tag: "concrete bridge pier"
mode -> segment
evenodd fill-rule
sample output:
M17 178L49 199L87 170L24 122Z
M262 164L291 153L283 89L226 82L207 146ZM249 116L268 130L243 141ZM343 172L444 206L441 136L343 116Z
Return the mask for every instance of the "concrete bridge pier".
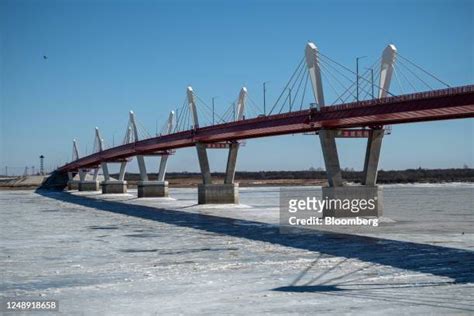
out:
M91 191L99 191L99 183L97 180L98 173L98 169L95 169L94 175L92 180L87 180L86 178L88 171L84 169L80 169L76 172L79 174L79 181L74 179L74 172L68 172L68 179L67 186L68 190ZM79 159L79 153L77 145L77 142L74 138L73 143L73 153L72 157L73 161Z
M67 185L67 189L68 191L72 191L76 190L77 191L79 187L79 181L73 180L68 180Z
M111 179L108 167L108 163L105 161L101 163L100 167L102 170L104 178L104 181L99 183L99 187L101 188L102 194L120 194L127 193L127 182L124 180L127 162L127 160L122 160L120 166L119 179L117 180ZM104 150L104 141L100 134L99 129L97 126L95 129L95 135L96 139L95 142L98 146L97 150L100 152ZM127 129L126 140L130 139L130 129ZM96 171L98 172L99 167Z
M369 133L367 145L363 178L360 185L345 185L340 168L335 138L336 130L321 130L319 133L326 169L328 181L328 186L322 188L322 199L327 201L323 210L323 217L380 217L383 213L383 195L382 188L376 185L377 171L382 141L384 133L384 129L372 129Z
M151 181L149 180L144 159L144 156L137 156L138 163L140 172L140 180L137 184L138 198L149 197L169 197L169 184L165 179L169 154L170 153L158 153L161 157L157 181ZM166 129L166 133L169 134L172 132L173 127L174 115L174 111L171 111L168 118ZM136 139L138 139L138 131L136 127L135 117L132 114L131 120Z
M86 174L88 173L82 172L83 176L80 181L78 186L78 190L81 191L99 191L100 189L99 181L97 180L98 174L99 169L97 167L94 171L93 179L91 180L87 180L86 178Z
M79 182L81 181L75 180L74 181L75 174L79 173L80 178L83 178L82 173L83 173L81 169L79 169L78 172L72 172L71 171L67 173L68 177L67 188L69 191L74 190L79 190ZM73 140L72 160L73 161L74 161L80 158L79 157L76 139Z
M212 181L207 152L206 144L198 141L196 144L197 153L201 172L202 173L203 183L198 185L198 204L239 204L239 185L234 182L237 158L239 148L239 144L236 140L229 143L229 148L226 171L224 183L215 185ZM247 96L247 89L243 86L239 93L237 105L234 120L238 121L244 119L245 104ZM199 124L195 99L194 93L192 87L188 87L187 94L189 109L192 116L193 128L197 129Z
M74 179L75 174L72 172L68 172L67 175L68 175L67 188L68 191L77 190L78 190L79 185L79 181L75 180Z
M168 197L169 195L169 189L168 182L166 181L141 181L137 183L138 194L138 198L149 197Z
M100 185L102 189L102 194L124 194L128 192L127 183L127 181L121 180L113 180L111 181L104 181L100 183Z
M161 158L159 172L157 181L149 181L146 173L142 173L145 169L145 165L140 167L141 172L141 181L138 182L137 187L138 194L138 198L147 197L169 197L169 188L168 181L165 181L166 168L167 164L168 155L162 155Z
M232 142L230 144L224 183L218 184L213 184L212 181L207 153L206 145L202 143L197 143L196 145L200 167L203 179L203 183L198 185L198 204L239 204L239 184L234 182L237 157L239 146L239 142Z
M78 187L79 191L100 191L100 186L99 181L83 181L85 182L80 182Z
M104 181L100 183L102 190L102 194L122 194L127 193L127 181L124 180L126 169L127 161L122 161L120 167L119 176L119 180L112 180L109 174L107 162L103 162L101 165L103 170L104 176Z

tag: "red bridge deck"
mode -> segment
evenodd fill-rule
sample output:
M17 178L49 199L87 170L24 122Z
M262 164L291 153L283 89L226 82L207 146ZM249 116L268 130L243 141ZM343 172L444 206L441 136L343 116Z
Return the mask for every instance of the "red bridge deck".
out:
M474 117L474 85L399 96L345 104L327 107L323 107L320 111L313 109L256 118L205 127L152 138L108 149L82 158L61 167L57 171L69 171L96 166L105 161L112 161L141 154L146 154L185 147L194 146L196 142L209 143L307 132L327 128L332 129L358 127L374 127L384 125Z

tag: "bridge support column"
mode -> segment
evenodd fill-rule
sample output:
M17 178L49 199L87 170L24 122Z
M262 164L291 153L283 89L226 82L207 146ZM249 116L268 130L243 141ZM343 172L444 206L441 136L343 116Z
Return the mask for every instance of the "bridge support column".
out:
M82 169L73 172L71 171L68 172L68 178L67 187L69 191L74 190L79 190L79 183L85 179L85 175ZM79 158L79 153L76 139L73 140L72 161L78 160ZM79 176L79 180L74 180L74 178L77 173Z
M234 182L239 143L236 141L229 142L229 150L227 162L225 178L223 184L212 184L211 175L207 153L206 144L199 142L195 143L201 171L203 179L203 183L198 185L198 204L239 204L239 185ZM235 120L244 120L245 105L247 94L247 89L243 86L239 93L236 111ZM188 86L187 94L189 107L192 114L193 122L193 128L197 129L199 125L193 89Z
M67 173L68 175L67 190L70 191L74 190L78 190L79 182L80 181L74 180L74 174L73 172L69 172Z
M327 201L323 210L323 217L355 217L359 216L363 217L372 216L378 217L382 215L383 207L383 193L381 187L376 186L376 181L378 164L384 131L383 129L374 129L370 131L368 140L363 174L362 185L353 185L349 186L344 184L340 167L335 139L335 130L320 130L319 135L323 153L328 181L328 186L322 188L322 199Z
M211 174L209 164L207 152L206 147L206 145L202 143L197 143L196 146L197 153L201 172L203 180L203 184L212 184Z
M365 159L364 166L363 179L362 184L369 186L374 186L376 183L378 171L378 166L381 149L384 133L384 129L374 129L369 132L369 136L367 146Z
M339 187L343 184L341 171L338 156L337 148L335 138L335 130L319 130L319 136L326 169L327 176L329 185L335 187Z
M138 198L149 197L168 197L169 195L168 182L165 180L167 165L169 154L161 153L161 159L159 167L158 177L157 181L150 181L148 177L144 156L139 155L137 158L139 164L140 176L141 181L137 183ZM168 118L167 122L166 133L169 134L172 132L173 128L174 115L174 111L171 111ZM138 140L138 134L136 122L132 112L131 114L130 120L133 128L135 139Z
M138 190L138 198L145 197L169 197L169 186L168 181L165 181L166 172L168 159L169 155L162 155L159 168L158 177L157 181L140 181L137 186ZM170 116L170 122L173 118L174 112L172 112Z
M102 194L122 194L127 193L127 181L124 180L127 162L123 161L125 162L121 162L119 176L119 180L110 180L110 177L108 171L107 163L103 163L102 165L104 172L104 176L105 180L100 184L102 188Z
M239 204L239 185L234 182L237 157L239 147L239 143L233 141L230 145L224 182L223 184L213 184L212 182L208 159L207 154L206 145L201 143L196 144L201 171L203 178L203 183L198 185L198 204Z
M322 128L319 132L319 136L322 148L328 181L328 187L322 187L322 198L326 201L322 216L345 217L368 216L381 216L383 207L382 190L376 185L378 164L384 131L383 127L374 128L370 131L365 157L363 177L360 185L349 186L344 184L340 167L335 139L335 131ZM308 43L305 49L305 56L313 93L318 110L325 106L318 47L313 43ZM388 45L382 53L378 98L384 98L388 96L391 79L394 70L393 65L396 58L396 49L394 45Z
M78 190L81 191L99 191L100 189L99 182L97 179L99 169L97 167L94 171L93 179L91 180L86 180L86 174L84 171L82 172L83 176L82 176L78 186Z

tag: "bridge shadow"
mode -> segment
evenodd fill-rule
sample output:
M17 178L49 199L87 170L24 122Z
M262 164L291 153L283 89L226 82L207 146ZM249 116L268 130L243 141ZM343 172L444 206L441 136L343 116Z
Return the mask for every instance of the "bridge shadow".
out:
M450 284L474 282L474 251L410 242L355 235L318 231L305 234L281 234L278 226L248 220L226 218L213 215L196 214L178 210L172 210L139 205L134 205L73 195L69 193L41 190L35 192L45 197L65 202L123 215L131 216L173 225L197 229L213 233L259 241L315 252L320 254L364 261L372 265L380 264L438 276L451 278ZM317 291L340 292L335 284L329 285L320 284L315 286L308 284L304 287L300 288L294 285L278 290L283 291Z
M415 281L411 281L402 274L397 277L391 274L389 279L381 279L375 276L377 270L383 267L371 262L366 263L356 269L348 257L331 264L320 262L323 257L333 258L320 253L316 259L309 264L289 285L278 287L271 290L278 292L305 293L315 293L349 300L360 299L374 301L394 303L400 306L416 306L427 307L431 309L444 309L453 312L474 312L474 302L465 297L449 291L452 284L463 284L463 292L472 290L474 285L464 283L469 281L464 278L457 281L446 279L434 279L429 275L420 275ZM433 263L429 265L444 265L445 262ZM452 278L457 272L449 274ZM422 289L428 288L428 292Z

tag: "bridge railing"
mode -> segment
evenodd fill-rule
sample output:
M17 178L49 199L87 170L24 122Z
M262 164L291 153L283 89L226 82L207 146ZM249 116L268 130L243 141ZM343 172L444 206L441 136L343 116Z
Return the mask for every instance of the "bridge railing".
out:
M199 128L195 130L188 130L156 137L140 140L140 141L122 145L104 150L100 152L79 159L63 166L58 170L69 170L81 166L96 164L99 161L103 161L141 154L150 148L159 148L164 149L185 147L200 139L195 136L201 136L201 139L205 139L207 134L214 134L219 131L226 133L234 134L240 130L244 130L254 123L256 123L257 129L264 129L279 128L283 125L281 120L285 120L285 126L302 125L310 122L311 114L319 113L316 108L254 118L247 119ZM356 102L346 104L324 107L319 110L320 113L325 113L349 109L355 109L367 106L372 106L423 99L457 95L474 92L474 85L457 87L440 90L424 92L372 100ZM292 133L297 132L297 129L293 129ZM156 146L162 144L165 146ZM269 120L268 124L264 123Z
M336 105L332 106L324 107L320 109L321 112L332 111L336 111L346 109L350 109L356 106L358 107L363 106L372 106L374 105L391 103L408 101L420 99L424 99L445 96L474 92L474 85L467 85L465 86L455 87L431 91L420 92L416 93L402 95L389 97L378 99L366 100L362 101Z

